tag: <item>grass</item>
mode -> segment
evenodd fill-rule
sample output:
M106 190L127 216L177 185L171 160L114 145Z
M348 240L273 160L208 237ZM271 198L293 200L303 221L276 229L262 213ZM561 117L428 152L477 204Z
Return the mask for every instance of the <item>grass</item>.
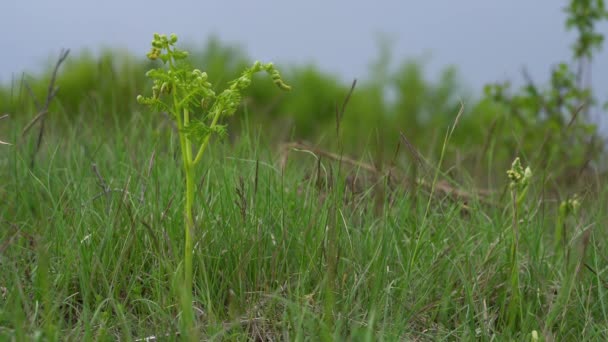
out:
M304 151L292 151L283 168L279 148L262 139L265 133L246 124L242 135L208 150L209 155L195 172L197 200L193 209L197 226L204 222L208 229L196 230L194 240L194 312L200 338L212 340L270 339L275 340L529 340L534 330L545 340L607 340L607 271L606 196L602 179L584 198L580 215L563 220L568 233L561 249L554 248L554 232L559 206L545 197L540 176L531 182L529 196L518 212L517 256L513 257L513 218L511 198L497 190L491 201L454 199L435 189L432 196L424 187L410 187L385 175L373 177L364 169ZM183 267L183 211L179 143L176 134L161 115L133 112L130 121L108 125L102 110L69 123L59 112L48 119L45 140L32 169L29 160L35 139L21 138L18 133L28 120L15 117L3 121L2 139L18 144L0 148L0 266L0 340L135 340L154 335L169 340L178 339ZM518 295L513 294L513 269L518 277ZM397 168L409 169L398 159ZM492 176L506 179L506 173ZM549 170L533 170L538 175Z

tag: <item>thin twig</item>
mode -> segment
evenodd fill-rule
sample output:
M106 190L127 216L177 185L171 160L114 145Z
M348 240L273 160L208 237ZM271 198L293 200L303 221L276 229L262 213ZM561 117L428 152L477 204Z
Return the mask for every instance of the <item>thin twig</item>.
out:
M22 137L41 119L49 112L46 111L41 111L28 123L22 131Z
M584 102L576 108L572 114L571 118L569 122L566 127L566 129L570 128L574 123L576 119L582 111L587 105L587 102Z
M24 85L26 90L32 99L36 108L40 110L42 107L42 106L38 101L32 89L27 81L28 80L23 79L23 85Z
M345 110L348 103L351 97L351 96L355 89L357 83L357 79L354 79L353 81L350 89L342 104L341 108L340 108L336 105L335 111L336 113L336 132L338 137L339 137L339 133L341 121L344 115Z
M425 174L430 174L428 168L432 168L424 158L422 155L415 147L407 138L403 132L400 132L400 134L401 138L410 154L414 160L417 165L425 170Z
M67 57L70 51L69 49L62 49L52 74L47 90L47 95L44 106L40 106L31 88L27 82L24 83L37 108L39 113L34 118L31 122L27 124L22 134L25 134L36 122L40 121L40 127L35 148L30 161L30 168L34 168L35 158L41 145L45 127L45 119L51 102L56 95L59 88L55 86L58 70Z
M155 160L155 151L154 149L149 160L148 166L145 179L149 179ZM147 189L147 182L143 182L142 188L140 194L139 203L143 204L145 200L145 193Z
M584 267L592 273L602 284L604 288L608 289L608 281L603 280L600 276L588 263L584 263Z
M111 193L116 192L123 193L123 202L126 196L131 196L131 193L124 188L111 188L110 186L101 175L97 167L96 163L92 163L91 167L93 172L97 178L97 185L103 190L91 198L88 202L92 202L101 197L105 195L109 200ZM109 214L110 209L109 205L107 209Z
M535 158L537 162L540 160L544 162L541 165L545 164L547 156L544 152L545 147L549 141L549 139L552 135L550 134L551 130L548 129L546 133L542 142L541 143ZM570 120L566 126L562 129L561 134L564 138L566 134L571 127L574 123L578 116L586 106L588 104L585 102L576 108L573 112Z
M10 116L7 114L3 114L5 115L0 116L0 120L8 118ZM11 145L10 143L6 142L0 140L0 144L3 145Z
M125 190L126 189L118 188L111 188L99 193L92 197L89 201L90 202L91 202L101 197L101 196L108 195L113 192L117 192L122 193L126 196L127 195L131 195L131 193L130 192Z
M104 192L106 192L110 191L110 188L109 187L102 176L101 175L98 170L96 163L92 163L91 167L98 180L98 186L100 186Z
M161 223L164 220L167 215L168 211L171 207L172 206L175 195L175 193L173 193L169 200L167 205L161 214L160 219Z
M69 49L62 49L58 60L53 71L53 72L47 91L47 96L46 100L45 105L48 109L48 106L52 100L58 90L59 89L54 87L58 70L61 65L65 60L67 58L70 51Z

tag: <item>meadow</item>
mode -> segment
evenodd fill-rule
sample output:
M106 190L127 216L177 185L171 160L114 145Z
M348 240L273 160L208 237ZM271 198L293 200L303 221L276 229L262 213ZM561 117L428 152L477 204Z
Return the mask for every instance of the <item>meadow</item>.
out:
M407 60L395 70L383 70L382 57L367 79L349 84L312 66L281 67L282 79L271 65L253 63L255 71L267 71L271 77L252 77L232 83L252 62L243 52L214 40L190 56L192 64L206 71L196 94L222 101L208 92L252 84L227 102L235 114L222 120L227 126L202 125L196 130L179 119L214 111L198 98L176 113L140 104L136 95L150 96L155 85L144 75L160 63L109 51L99 56L63 53L45 75L26 75L0 88L0 140L11 144L0 146L0 340L109 340L309 340L394 341L459 340L604 341L608 339L608 234L604 225L608 218L604 141L586 112L602 103L578 81L575 68L559 63L547 83L529 82L519 90L504 84L488 85L480 99L466 94L453 68L447 69L438 81L428 81L420 64ZM188 139L209 143L200 162ZM160 82L154 94L172 96L179 90ZM573 53L581 66L591 48ZM276 89L280 78L292 87L289 93ZM396 95L388 101L387 90Z

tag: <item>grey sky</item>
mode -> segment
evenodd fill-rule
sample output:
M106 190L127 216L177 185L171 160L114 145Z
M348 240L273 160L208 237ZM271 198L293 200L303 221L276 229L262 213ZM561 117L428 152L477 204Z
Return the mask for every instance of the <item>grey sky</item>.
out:
M569 58L573 35L565 33L563 8L567 0L517 0L501 1L479 0L443 1L328 1L318 0L296 1L247 0L200 1L114 0L99 1L79 0L2 0L0 7L0 28L8 45L4 45L0 67L0 80L5 82L25 69L36 70L63 47L77 51L86 48L115 47L128 49L131 53L142 55L146 52L153 32L175 32L187 42L204 42L211 33L227 42L240 44L252 58L281 63L297 63L314 62L324 70L332 72L347 80L368 77L368 65L378 55L378 34L387 34L394 43L394 60L399 61L409 57L422 57L429 60L427 70L432 77L443 67L449 64L457 65L463 83L476 92L485 82L509 79L521 82L521 68L525 65L538 82L546 80L550 65ZM608 98L608 77L598 75L608 75L608 54L604 52L595 59L593 81L600 98Z

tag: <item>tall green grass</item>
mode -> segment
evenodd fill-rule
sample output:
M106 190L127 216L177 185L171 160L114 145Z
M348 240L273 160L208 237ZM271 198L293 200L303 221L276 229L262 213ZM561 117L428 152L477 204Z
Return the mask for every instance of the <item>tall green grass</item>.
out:
M431 194L425 186L413 186L395 175L408 173L409 167L399 151L395 163L399 172L370 174L366 169L301 150L292 150L284 166L280 147L267 140L261 127L249 127L250 117L246 112L242 134L209 150L209 156L196 171L198 202L194 209L196 222L205 222L208 229L196 231L194 254L194 302L197 328L202 338L213 340L279 339L284 340L527 340L535 329L546 340L606 340L608 322L606 288L607 270L606 194L602 177L588 185L579 214L560 221L568 233L559 249L554 248L554 231L558 216L558 197L544 191L543 176L551 170L535 170L528 195L518 212L517 257L513 257L513 218L511 198L499 189L488 198L459 199L437 190ZM153 335L170 340L178 339L180 310L179 297L184 239L179 160L177 134L162 115L136 111L128 120L108 124L103 106L73 120L59 110L47 119L47 133L33 169L28 168L34 139L19 136L27 117L12 117L4 122L3 138L17 145L0 149L0 340L133 340ZM445 165L435 174L438 181L449 181ZM513 270L517 273L519 294L513 294ZM505 171L491 177L508 180ZM456 188L472 193L467 183ZM372 164L373 155L360 161Z

